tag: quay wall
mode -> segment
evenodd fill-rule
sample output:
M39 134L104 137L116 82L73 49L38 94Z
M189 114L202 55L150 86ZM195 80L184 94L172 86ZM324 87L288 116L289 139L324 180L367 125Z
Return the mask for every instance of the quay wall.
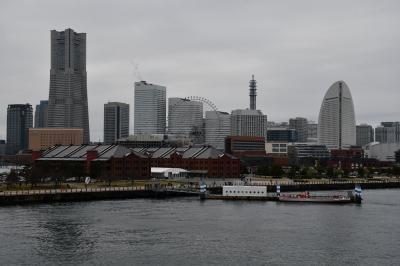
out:
M64 202L83 201L106 200L123 199L146 198L162 199L163 198L179 197L198 196L198 193L193 193L181 191L163 190L125 190L119 189L115 190L109 189L111 190L97 191L64 191L48 192L44 191L40 192L41 191L32 192L24 191L20 193L3 193L0 197L0 205L11 205L33 203L45 203Z

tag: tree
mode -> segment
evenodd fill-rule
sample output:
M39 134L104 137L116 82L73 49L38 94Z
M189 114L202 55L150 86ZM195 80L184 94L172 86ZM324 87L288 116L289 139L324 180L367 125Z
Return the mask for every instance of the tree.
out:
M269 170L271 175L274 177L280 178L283 174L284 172L281 166L274 164L270 167L270 169Z
M9 185L15 184L19 181L18 179L18 175L16 171L13 169L12 168L10 172L7 176L6 183L7 181L7 189L11 186Z
M43 175L43 174L40 168L36 167L27 167L23 170L25 170L25 173L26 181L31 184L31 188L33 188L40 180Z
M317 170L312 167L309 167L306 173L306 177L309 179L311 179L315 178L317 174Z
M299 168L298 166L291 166L290 171L289 169L288 177L292 179L296 178L297 170L298 172Z
M344 171L340 168L335 168L334 171L334 177L342 178L344 174Z
M326 169L326 173L327 177L332 178L334 177L334 168L333 167L329 167Z
M271 166L267 165L262 165L257 167L257 169L256 174L259 175L268 176L272 176L276 178L280 178L283 174L284 172L281 166L280 166L276 164L272 164Z
M397 164L400 164L400 149L396 151L395 154L395 160Z
M359 167L357 170L358 173L358 177L363 178L365 177L365 173L366 173L365 169L363 167Z
M300 173L300 177L303 178L307 178L307 175L309 168L308 166L305 166L301 168Z
M400 166L393 166L392 170L392 174L395 176L399 177L400 175Z
M270 170L268 165L260 165L262 166L258 166L257 169L256 174L258 175L269 176L270 174Z

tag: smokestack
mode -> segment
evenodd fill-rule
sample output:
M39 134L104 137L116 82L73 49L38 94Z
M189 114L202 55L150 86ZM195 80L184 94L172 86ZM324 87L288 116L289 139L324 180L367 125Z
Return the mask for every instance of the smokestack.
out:
M256 84L256 80L254 79L254 75L252 75L252 78L249 83L250 83L249 88L250 86L250 109L252 110L256 110L256 95L257 97L256 89L257 85Z

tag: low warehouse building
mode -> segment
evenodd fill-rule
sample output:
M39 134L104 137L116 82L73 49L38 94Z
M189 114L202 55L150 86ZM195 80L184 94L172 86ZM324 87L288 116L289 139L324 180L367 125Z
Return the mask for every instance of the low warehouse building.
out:
M150 178L150 159L144 155L118 145L72 145L66 146L56 146L44 152L40 157L35 160L34 164L35 172L44 177L50 177L54 176L61 177L69 177L90 176L94 178L121 178L146 179Z
M65 177L90 176L94 178L111 178L147 179L151 177L151 167L174 168L179 168L188 170L188 174L209 177L235 178L240 177L240 160L232 155L226 154L208 146L202 147L170 148L141 148L131 149L118 145L61 145L49 149L42 154L33 153L35 172L44 177ZM171 176L176 174L172 171Z
M165 148L139 148L132 150L150 156L151 160L151 166L154 167L177 168L182 168L190 171L191 175L197 172L200 176L212 178L236 178L240 177L240 160L232 155L224 153L210 146L204 146L200 147Z

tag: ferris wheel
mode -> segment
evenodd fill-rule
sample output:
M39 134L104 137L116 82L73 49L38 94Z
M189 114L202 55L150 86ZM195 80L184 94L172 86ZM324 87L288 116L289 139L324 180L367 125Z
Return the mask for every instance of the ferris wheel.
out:
M210 127L208 125L210 120L208 118L204 123L205 114L211 110L214 117L212 121L212 130L217 133L220 132L221 123L219 118L220 114L216 105L210 100L204 97L198 96L189 96L184 98L170 98L170 101L168 105L168 117L167 122L168 125L167 130L168 134L174 134L183 137L188 137L193 144L201 144L205 143L209 144L214 142L218 138L218 134L205 134L210 131Z

